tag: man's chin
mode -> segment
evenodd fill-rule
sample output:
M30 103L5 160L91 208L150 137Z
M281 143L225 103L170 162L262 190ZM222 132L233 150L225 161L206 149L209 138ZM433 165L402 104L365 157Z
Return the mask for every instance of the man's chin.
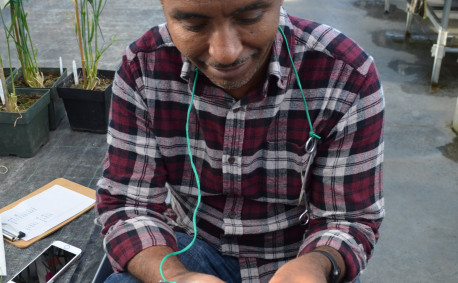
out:
M244 80L225 81L221 80L219 81L215 80L211 80L215 85L225 90L234 90L238 89L242 87L248 83L249 79L246 79Z
M207 76L213 84L227 91L239 89L248 84L253 77L256 72L257 68L256 68L245 74L234 78L232 79L226 79L218 78L210 76Z

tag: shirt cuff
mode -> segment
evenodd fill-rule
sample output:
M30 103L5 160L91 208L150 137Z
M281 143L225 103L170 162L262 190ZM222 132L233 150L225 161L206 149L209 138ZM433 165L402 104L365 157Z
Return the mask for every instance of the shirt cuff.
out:
M351 235L340 230L323 230L308 236L304 241L300 248L298 257L309 252L320 246L329 246L339 251L343 258L346 266L345 277L343 278L343 282L354 282L358 275L366 268L367 258L365 251L362 245L357 243Z
M149 217L142 216L118 222L117 224L111 227L105 236L104 241L104 245L109 259L115 273L126 272L126 265L133 257L143 250L152 246L167 246L171 248L175 251L178 249L175 236L173 231L165 222L154 221Z

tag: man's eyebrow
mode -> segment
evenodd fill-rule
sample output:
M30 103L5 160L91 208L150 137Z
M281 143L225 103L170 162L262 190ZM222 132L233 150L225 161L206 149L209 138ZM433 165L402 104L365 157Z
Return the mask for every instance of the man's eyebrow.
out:
M171 17L177 20L184 20L192 18L196 18L209 19L210 17L201 14L190 12L188 12L177 10L171 13Z
M243 13L242 12L254 10L261 9L269 7L272 3L272 1L267 2L263 0L259 0L259 1L252 3L248 5L235 10L236 11L231 12L231 16L232 15L239 13Z

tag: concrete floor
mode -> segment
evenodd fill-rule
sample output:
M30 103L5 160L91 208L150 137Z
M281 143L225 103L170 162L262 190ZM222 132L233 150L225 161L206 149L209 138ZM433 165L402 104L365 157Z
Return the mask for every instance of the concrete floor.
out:
M415 17L411 40L404 40L405 2L400 0L392 0L389 14L383 14L384 0L286 0L284 5L291 14L315 20L335 27L354 39L375 58L386 97L385 164L384 182L387 214L381 230L381 237L367 271L361 276L362 282L458 282L458 241L458 137L450 128L458 92L458 55L447 54L444 60L438 87L431 88L430 81L433 60L430 56L430 49L435 40L435 34L426 20ZM51 133L50 140L34 158L0 157L0 166L8 167L8 172L0 175L0 208L57 178L63 177L94 189L101 172L101 164L106 148L104 135L76 132L72 132L65 117L57 129ZM26 4L33 38L38 50L38 59L40 66L58 67L58 57L62 56L65 67L70 68L72 59L77 60L78 52L69 19L73 8L71 1L41 0ZM103 252L98 234L100 229L93 225L94 212L89 212L57 232L26 249L20 249L5 243L7 261L8 279L54 239L63 240L80 247L85 251L83 258L58 282L90 282ZM102 16L102 28L107 39L115 34L118 39L102 58L100 68L105 69L116 69L125 47L150 27L164 20L158 1L139 0L135 1L110 0ZM0 35L0 52L5 62L7 57L5 39Z

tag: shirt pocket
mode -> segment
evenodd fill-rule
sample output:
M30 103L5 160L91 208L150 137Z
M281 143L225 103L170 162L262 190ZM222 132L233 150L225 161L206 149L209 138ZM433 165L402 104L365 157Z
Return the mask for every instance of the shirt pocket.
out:
M302 185L301 172L306 168L310 155L305 149L305 140L303 144L298 144L286 141L275 141L266 141L264 145L258 154L258 169L253 171L255 175L245 177L251 181L247 184L259 188L254 195L248 196L257 200L274 203L280 203L290 205L297 205L299 200L300 193Z

